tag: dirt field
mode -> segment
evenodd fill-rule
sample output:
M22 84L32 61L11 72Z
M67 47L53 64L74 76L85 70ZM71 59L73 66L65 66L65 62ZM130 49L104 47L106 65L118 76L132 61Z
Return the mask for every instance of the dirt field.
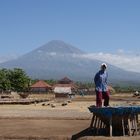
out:
M95 96L88 96L80 97L78 96L72 100L72 102L65 106L62 106L63 100L55 100L47 102L42 105L43 103L28 105L0 105L0 140L69 140L73 138L78 139L77 136L81 140L118 140L116 139L125 140L140 140L140 136L127 137L114 137L92 136L91 137L92 133L88 131L87 127L88 128L91 120L92 114L89 112L88 107L95 104ZM123 94L119 95L112 95L111 98L110 105L112 106L139 105L140 103L138 98L132 98L132 95L128 94ZM83 130L87 132L87 133L83 134L86 136L79 135ZM54 104L56 105L53 109L50 104Z

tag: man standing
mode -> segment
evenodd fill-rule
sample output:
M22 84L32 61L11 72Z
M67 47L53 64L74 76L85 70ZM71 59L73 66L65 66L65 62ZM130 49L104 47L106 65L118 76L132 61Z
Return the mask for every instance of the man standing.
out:
M107 66L107 64L106 63L102 63L101 65L101 69L97 72L94 78L95 85L96 99L96 106L98 107L102 107L102 99L104 99L104 106L109 106L109 92L107 84L108 73L106 72Z

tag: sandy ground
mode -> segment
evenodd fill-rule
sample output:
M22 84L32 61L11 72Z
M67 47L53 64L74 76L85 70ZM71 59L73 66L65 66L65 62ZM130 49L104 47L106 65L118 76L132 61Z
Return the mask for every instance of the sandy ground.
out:
M50 101L45 103L44 102L45 106L42 106L43 103L28 105L0 105L0 140L20 140L18 139L25 140L62 140L69 140L73 137L74 139L74 136L78 136L78 134L89 127L92 115L87 108L91 105L95 105L95 97L89 96L87 97L80 97L73 99L73 101L67 105L66 106L62 106L62 101L54 100L56 101ZM121 96L115 95L111 97L110 105L113 106L138 105L140 104L139 99L135 98L134 97L133 99L131 95L124 95L122 94ZM127 137L115 137L109 138L111 137L95 136L91 136L90 137L91 133L86 133L84 137L80 136L81 137L76 139L91 140L118 140L116 139L125 140L140 140L140 136ZM49 105L46 104L55 104L55 108L53 108Z
M15 118L17 119L0 119L0 125L1 123L0 132L0 139L5 139L20 140L18 139L25 140L45 140L43 139L49 140L47 139L54 140L70 140L72 137L72 135L76 135L89 127L89 120L56 120L38 119L21 119ZM82 137L78 139L89 140L119 140L117 139L124 140L140 140L140 138L139 136L127 137L129 136L123 137L115 137L109 138L111 137L92 136L88 136L88 134L84 137Z

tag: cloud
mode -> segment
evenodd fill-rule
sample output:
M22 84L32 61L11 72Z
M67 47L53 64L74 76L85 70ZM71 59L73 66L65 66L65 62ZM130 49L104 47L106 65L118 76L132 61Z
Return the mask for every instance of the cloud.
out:
M118 67L129 71L140 72L140 56L139 54L135 54L131 52L127 52L127 53L120 49L120 51L117 51L117 52L116 54L100 52L96 53L91 53L79 55L75 54L72 54L73 57L79 57L91 59L95 59L103 61ZM0 56L0 63L15 59L19 57L19 55L13 54L8 54L4 56ZM54 52L52 53L49 54L51 55L59 55ZM118 52L119 52L120 52L119 54Z
M119 49L116 51L120 54L123 54L124 52L124 50L123 49Z
M84 57L90 59L95 59L103 61L116 66L129 71L140 72L140 57L139 55L125 54L124 51L120 51L121 53L114 54L108 53L98 52L100 53L95 53L85 54L80 57Z

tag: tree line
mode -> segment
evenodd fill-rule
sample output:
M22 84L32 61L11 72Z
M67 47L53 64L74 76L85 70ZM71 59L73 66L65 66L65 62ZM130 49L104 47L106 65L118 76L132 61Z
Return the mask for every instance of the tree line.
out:
M2 68L4 69L0 69L0 90L1 92L10 91L15 91L20 92L29 91L30 86L34 83L40 79L31 79L26 73L23 69L17 68L10 69ZM140 91L140 87L130 86L121 87L123 86L114 85L116 86L112 86L115 90L117 92L132 92L136 90ZM81 88L89 89L87 88L92 88L94 87L94 83L82 82L75 82L75 83L78 87L78 88L82 89ZM48 84L53 85L57 83L57 81L52 79L50 80L45 80Z

